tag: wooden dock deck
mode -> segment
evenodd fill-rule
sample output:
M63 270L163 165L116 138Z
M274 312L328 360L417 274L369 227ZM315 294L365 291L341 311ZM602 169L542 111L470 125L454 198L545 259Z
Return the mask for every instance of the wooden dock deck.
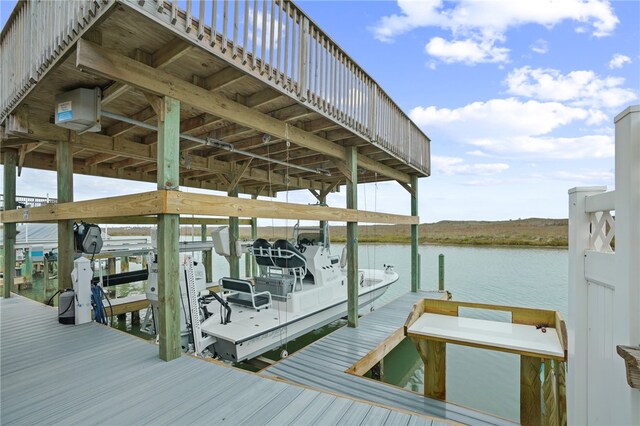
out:
M475 425L490 424L514 424L504 419L449 403L427 398L419 394L377 381L347 373L348 369L383 342L386 338L402 327L414 303L426 297L439 298L440 294L436 292L420 292L406 294L376 311L361 318L357 329L344 327L330 334L263 371L263 373L284 379L288 382L301 384L309 387L392 407L462 423Z
M57 321L57 311L17 295L9 299L0 299L0 402L1 406L0 423L4 425L37 424L241 424L352 424L437 425L451 423L386 407L376 403L359 401L352 397L339 396L286 383L188 356L167 363L158 359L156 346L116 330L93 323L76 326L60 325Z

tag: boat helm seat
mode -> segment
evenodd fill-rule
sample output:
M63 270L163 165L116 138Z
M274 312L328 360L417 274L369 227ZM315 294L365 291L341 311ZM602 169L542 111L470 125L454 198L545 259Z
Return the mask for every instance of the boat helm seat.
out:
M261 266L275 266L273 261L270 255L271 244L266 240L261 238L255 240L252 246L252 251L256 260L256 263Z
M273 244L273 248L276 253L278 249L283 250L290 252L291 253L286 253L287 257L274 257L274 261L276 266L283 268L304 268L306 264L305 258L295 246L288 241L283 239L277 241Z

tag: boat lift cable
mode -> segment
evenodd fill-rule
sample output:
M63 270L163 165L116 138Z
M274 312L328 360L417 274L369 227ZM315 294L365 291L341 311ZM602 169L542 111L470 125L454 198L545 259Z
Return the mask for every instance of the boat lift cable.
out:
M312 168L298 165L274 159L250 152L235 148L232 144L213 138L200 138L182 133L178 136L183 139L209 146L222 149L261 160L317 174L321 174L327 176L332 176L328 170L320 168ZM157 126L121 115L106 111L102 111L101 114L104 117L120 121L153 131L159 131Z

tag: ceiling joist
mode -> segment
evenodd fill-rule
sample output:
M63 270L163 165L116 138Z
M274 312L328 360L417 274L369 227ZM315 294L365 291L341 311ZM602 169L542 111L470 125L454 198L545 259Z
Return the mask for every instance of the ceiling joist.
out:
M211 92L159 70L153 68L125 56L103 48L85 40L79 40L76 52L76 66L82 70L89 71L107 78L125 83L156 94L170 96L203 111L271 135L314 150L320 153L342 160L346 159L345 148L304 130L232 101L219 94ZM409 175L364 156L358 156L359 166L396 180L409 183Z

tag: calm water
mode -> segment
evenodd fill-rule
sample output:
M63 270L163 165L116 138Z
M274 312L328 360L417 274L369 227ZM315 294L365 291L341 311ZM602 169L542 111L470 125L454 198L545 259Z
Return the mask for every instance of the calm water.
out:
M501 304L559 310L566 319L567 315L567 251L563 249L547 249L435 246L421 246L420 251L421 257L422 289L438 288L438 254L445 254L445 288L451 292L454 300ZM515 420L519 419L519 356L448 344L447 353L447 400ZM410 290L410 245L361 245L359 252L360 268L382 268L382 264L394 264L400 278L374 305L378 308ZM423 377L422 364L411 342L405 342L385 360L385 381L422 393ZM307 339L289 344L289 352L343 324L343 320L314 333ZM214 256L214 280L228 275L229 267L224 257ZM33 288L24 292L31 297L42 300L42 283L36 280ZM144 292L141 286L119 286L119 296ZM343 244L333 244L332 253L340 255ZM53 279L49 288L54 288L58 285ZM276 359L280 351L275 351L270 355ZM121 325L131 332L131 324ZM244 259L241 259L241 271L244 272Z

